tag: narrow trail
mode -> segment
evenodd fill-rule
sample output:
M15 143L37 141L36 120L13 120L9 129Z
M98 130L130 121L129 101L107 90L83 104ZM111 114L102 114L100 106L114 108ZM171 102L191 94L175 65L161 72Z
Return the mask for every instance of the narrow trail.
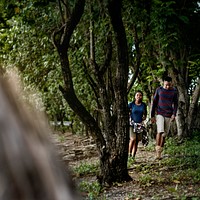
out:
M98 154L96 150L96 146L92 138L90 137L85 136L73 135L72 133L68 132L69 133L59 134L53 134L52 137L53 141L56 145L58 150L58 152L62 157L62 159L70 164L76 161L83 161L83 160L98 156ZM154 160L154 153L149 151L146 151L142 144L140 143L139 142L138 151L136 157L137 162L143 163L148 162L150 162Z
M155 200L180 200L200 200L200 183L196 184L192 184L190 181L182 182L172 178L176 173L176 168L163 165L163 160L166 160L169 157L165 156L162 161L155 161L155 151L149 151L139 142L138 151L136 155L136 160L128 167L128 171L133 180L129 182L121 184L116 183L110 188L105 189L103 193L99 199L106 200ZM53 141L56 145L59 154L64 162L68 164L71 167L78 166L82 163L93 163L98 161L98 155L96 150L96 146L92 139L85 136L72 135L71 133L67 133L63 134L53 134L52 137ZM86 181L90 182L97 181L95 176L76 177L76 182L79 183L82 181ZM84 199L90 199L85 197Z

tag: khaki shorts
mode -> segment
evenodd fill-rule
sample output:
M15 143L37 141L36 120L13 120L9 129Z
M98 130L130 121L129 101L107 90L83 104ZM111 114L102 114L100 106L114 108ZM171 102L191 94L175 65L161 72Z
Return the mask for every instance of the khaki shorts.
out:
M160 133L164 133L163 135L164 137L168 135L170 129L171 119L172 118L163 117L162 115L158 115L156 116L157 132Z
M129 131L130 135L130 139L135 140L136 140L136 134L134 131L133 133L133 128L134 127L130 126ZM137 133L137 135L138 141L141 141L142 139L142 133Z

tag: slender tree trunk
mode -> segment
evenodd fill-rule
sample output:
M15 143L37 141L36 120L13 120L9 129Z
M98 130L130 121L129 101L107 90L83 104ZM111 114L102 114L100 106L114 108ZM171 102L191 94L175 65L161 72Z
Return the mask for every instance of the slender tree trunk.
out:
M176 120L177 126L178 137L181 139L185 137L190 136L192 132L192 127L193 123L195 120L195 108L197 108L199 98L200 94L200 81L198 78L197 84L193 93L191 101L188 92L188 88L186 87L187 83L186 84L184 80L182 75L181 77L181 74L178 74L178 75L174 73L175 69L172 73L171 71L172 76L175 81L179 96L178 99L178 105L179 103L178 109L177 116Z
M181 75L181 74L176 75L174 72L174 70L170 70L170 73L174 81L178 91L178 108L176 120L177 126L178 138L181 139L185 137L187 137L188 133L188 125L187 127L188 113L189 103L188 98L190 97L188 97L186 85L182 76Z
M200 130L200 104L198 101L198 104L195 110L194 117L193 130Z
M191 101L189 110L188 115L188 130L192 130L193 124L194 126L195 119L197 115L196 112L198 112L198 102L200 95L200 77L197 82L197 84L193 93Z

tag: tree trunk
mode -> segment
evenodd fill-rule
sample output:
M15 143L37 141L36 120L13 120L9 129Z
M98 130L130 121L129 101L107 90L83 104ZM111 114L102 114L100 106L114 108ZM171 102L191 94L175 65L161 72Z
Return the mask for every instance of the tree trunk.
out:
M178 71L177 70L173 70L172 72L171 70L171 75L175 81L175 84L178 90L178 105L179 103L176 121L177 125L178 138L180 139L190 136L192 132L192 127L193 123L195 120L195 108L197 108L199 98L200 94L200 80L197 81L195 89L193 92L192 98L191 101L188 92L187 84L184 80L183 75L179 74L181 73L175 74L174 72Z
M170 73L172 77L176 87L177 87L178 93L178 109L176 118L177 130L178 138L181 139L185 137L187 137L188 133L188 128L187 124L188 114L189 103L188 98L190 97L188 97L186 85L183 78L181 74L176 74L173 72L177 70L170 70Z
M82 15L85 2L81 0L76 4L71 16L63 26L59 30L54 32L53 38L60 57L61 64L64 82L64 87L60 86L60 89L64 97L73 111L78 115L83 123L88 127L93 138L97 146L100 158L100 172L99 179L102 184L111 184L114 182L131 181L127 168L128 148L129 137L128 132L127 84L128 80L128 57L127 44L124 26L123 27L121 12L121 1L110 1L109 6L109 12L114 31L117 49L117 57L115 61L115 69L112 75L114 78L113 88L107 87L107 83L104 77L109 66L110 52L105 56L106 60L104 65L100 67L95 61L95 53L91 54L90 67L93 67L94 76L89 76L90 82L93 86L94 92L96 95L98 93L97 105L100 104L101 116L101 123L94 119L78 99L75 93L72 80L72 75L70 69L68 57L68 51L70 38ZM94 45L90 45L90 51L93 52ZM92 38L92 44L94 41Z
M188 130L192 130L193 125L196 125L194 124L198 111L198 102L200 94L200 77L197 82L197 84L193 93L191 101L189 110L188 115Z
M199 102L195 110L194 117L193 130L195 130L196 132L196 130L200 131L200 104Z

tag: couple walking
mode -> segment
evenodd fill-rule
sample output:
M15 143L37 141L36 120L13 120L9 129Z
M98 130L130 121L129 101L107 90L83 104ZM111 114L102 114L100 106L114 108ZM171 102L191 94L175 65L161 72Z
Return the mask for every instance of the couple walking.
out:
M151 110L151 121L152 123L156 123L157 127L156 144L156 159L161 159L161 155L164 145L165 141L165 137L168 135L170 127L171 122L174 121L176 116L178 104L178 99L177 90L173 87L172 86L172 78L168 76L164 78L163 82L163 86L158 87L156 90L153 98L153 102ZM131 122L140 123L144 123L142 122L146 119L147 113L147 107L145 103L143 101L143 95L142 91L137 91L135 95L135 100L132 102L128 104L129 111L130 117ZM141 141L142 137L142 133L136 133L134 130L134 126L130 125L130 133L129 152L129 156L135 158L136 152L137 152L138 142Z

